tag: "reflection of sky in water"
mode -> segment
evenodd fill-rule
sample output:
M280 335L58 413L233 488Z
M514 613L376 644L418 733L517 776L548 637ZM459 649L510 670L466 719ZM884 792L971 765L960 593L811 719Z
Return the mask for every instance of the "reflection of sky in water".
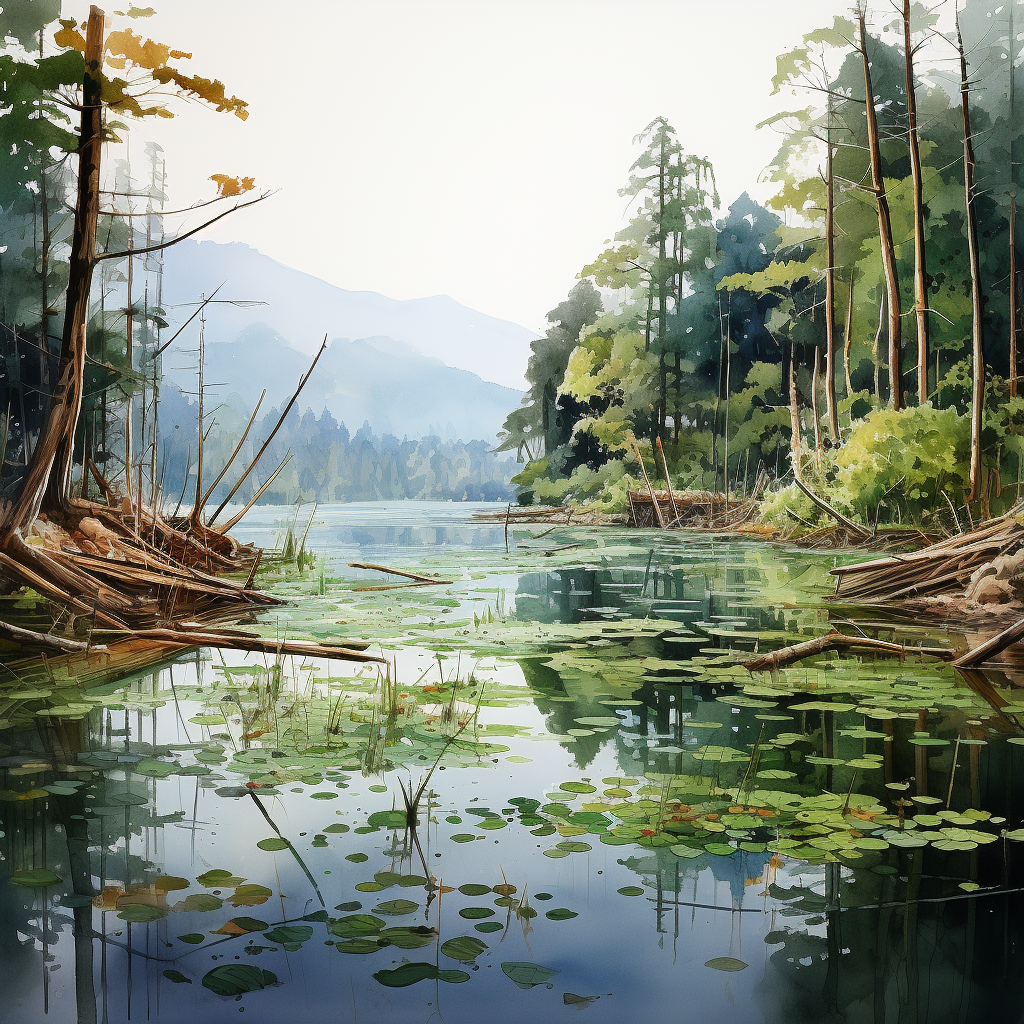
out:
M328 778L316 785L284 783L262 805L300 853L336 918L336 905L358 900L367 913L383 900L406 898L420 903L420 914L387 922L439 925L442 940L476 934L488 944L466 984L384 989L370 975L406 960L435 962L437 946L347 956L328 944L322 923L300 950L245 954L245 946L276 944L257 935L212 946L211 930L242 914L273 924L321 909L313 886L289 851L265 852L255 844L275 834L251 798L219 795L246 780L215 764L209 777L130 778L148 805L104 814L102 843L95 824L87 863L95 881L151 882L159 872L192 880L206 870L225 869L274 890L268 903L205 913L175 913L145 926L93 911L94 928L108 940L91 943L99 1020L127 1020L129 988L132 1019L219 1024L244 1008L244 1021L279 1022L346 1019L397 1022L428 1019L434 1013L451 1022L555 1020L572 1011L564 995L601 996L584 1011L594 1021L870 1021L937 1020L935 1006L951 1007L952 1019L970 1020L979 1006L1002 1012L1015 1005L1009 953L1020 938L1019 896L862 911L793 912L767 888L808 887L845 905L897 902L907 894L901 875L829 870L754 852L681 860L668 850L602 844L596 834L573 836L593 849L559 858L545 857L562 836L535 836L519 823L483 832L467 808L501 810L516 796L549 801L561 782L589 780L601 791L605 778L691 771L690 751L702 744L754 745L763 727L753 708L735 708L717 699L731 688L682 680L609 683L581 672L558 674L539 659L514 660L449 653L403 646L390 654L402 685L474 673L504 688L533 687L530 700L508 708L482 707L480 724L522 726L529 733L495 738L509 749L465 768L443 766L430 779L437 805L420 834L427 870L447 886L507 881L532 894L551 892L527 934L513 916L508 933L479 934L458 909L492 905L493 898L446 893L423 915L424 889L355 890L382 869L421 874L422 863L387 831L356 834L370 813L402 805L397 778L416 783L429 765L366 778L351 770L344 790ZM509 608L524 622L584 621L613 614L674 619L685 634L658 649L662 658L683 660L716 643L716 631L777 629L826 621L810 594L829 559L741 543L637 534L632 553L613 563L515 574L494 572L454 589L460 616L496 599L482 588L506 588ZM405 566L443 545L459 550L504 552L503 525L466 521L471 507L407 504L382 514L380 506L335 506L316 511L308 545L337 559L388 561L388 551L401 552ZM45 965L40 945L25 944L42 894L0 881L0 950L19 973L2 994L0 1022L43 1020L42 974L48 975L48 1021L80 1020L76 1003L76 952L83 975L89 939L54 921ZM90 719L92 745L138 757L226 730L191 722L203 705L187 699L176 713L170 682L181 692L214 679L221 658L191 655L132 685L168 702L155 710L95 712ZM64 836L38 818L24 818L24 806L41 813L40 801L2 804L6 868L48 862L69 874ZM274 972L283 984L233 1000L211 994L199 981L212 966L247 963ZM964 754L958 786L979 785L985 802L1014 804L994 741L979 775ZM518 990L499 968L508 961L529 961L556 969L551 989ZM967 860L929 860L924 891L945 891L966 869ZM255 509L245 523L245 538L272 544L283 509ZM619 724L568 736L578 717L615 716ZM733 956L751 965L737 974L707 969L705 960ZM290 660L286 675L295 687L309 687L309 670ZM931 789L949 785L949 765L935 757ZM979 852L980 873L999 881L991 847ZM124 766L107 771L107 794L102 799L125 786ZM334 822L351 828L314 847L313 838ZM265 664L264 659L226 651L228 666ZM356 665L319 666L334 679L358 674ZM549 921L543 913L562 906L580 915L569 921ZM813 715L771 727L819 729ZM201 947L186 946L177 937L194 931L207 935ZM781 576L792 577L785 601L773 600ZM176 985L162 974L173 967L194 982ZM639 703L606 706L612 691ZM207 888L168 893L168 905ZM693 728L693 721L720 722L717 732ZM26 733L17 742L39 749L38 734ZM638 884L645 894L625 897L617 889ZM903 873L913 852L892 859ZM480 834L472 843L452 842L461 833ZM441 968L465 967L440 954ZM356 851L368 855L362 864L344 859ZM230 702L221 704L230 719L239 709ZM272 748L272 736L252 742Z

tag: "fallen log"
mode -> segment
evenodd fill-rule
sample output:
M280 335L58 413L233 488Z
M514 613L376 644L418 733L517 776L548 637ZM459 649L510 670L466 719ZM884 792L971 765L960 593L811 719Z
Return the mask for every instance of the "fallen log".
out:
M450 585L454 581L430 577L406 571L390 568L379 564L358 562L356 563L349 563L349 567L377 571L399 576L420 582L426 584L437 584Z
M184 630L171 628L150 628L121 632L121 636L152 643L156 646L178 648L211 647L270 654L291 654L337 660L384 663L385 659L345 645L313 641L277 639L242 633L238 631ZM116 631L96 629L93 635L102 635Z
M800 490L819 508L848 529L860 535L865 539L871 538L871 531L846 517L813 491L803 480L799 473L794 473L794 480Z
M974 667L994 657L1012 645L1024 638L1024 618L1015 623L976 647L968 651L952 662L955 668L967 668Z
M955 657L956 652L943 648L921 647L911 647L867 637L850 636L837 630L833 630L821 636L770 653L762 654L744 662L743 666L752 672L773 670L829 650L844 649L863 649L902 656L910 654L924 655L949 660Z
M11 623L0 620L0 632L20 644L32 646L47 647L70 653L85 652L91 648L88 642L74 640L17 626ZM92 644L92 649L97 650L96 646Z

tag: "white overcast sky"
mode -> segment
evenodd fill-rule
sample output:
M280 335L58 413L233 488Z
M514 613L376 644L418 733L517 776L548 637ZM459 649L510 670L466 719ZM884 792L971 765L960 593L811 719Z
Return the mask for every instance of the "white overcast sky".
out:
M157 16L129 23L139 32L193 53L189 72L218 78L251 105L247 122L192 104L175 103L176 120L145 123L133 132L132 160L142 170L142 139L153 138L166 148L171 205L181 206L212 194L211 173L251 174L274 198L220 222L200 237L245 242L279 261L349 289L368 289L401 299L444 293L475 309L541 331L545 313L563 298L580 270L622 224L626 201L616 195L637 152L631 139L659 114L669 118L686 149L713 160L724 205L746 190L762 198L761 172L776 150L777 136L755 124L794 98L770 96L776 55L799 43L801 35L849 11L849 0L356 0L138 0L157 7ZM890 0L874 0L877 21L892 20ZM84 17L88 5L71 0L64 9ZM107 0L108 12L126 9L127 0Z

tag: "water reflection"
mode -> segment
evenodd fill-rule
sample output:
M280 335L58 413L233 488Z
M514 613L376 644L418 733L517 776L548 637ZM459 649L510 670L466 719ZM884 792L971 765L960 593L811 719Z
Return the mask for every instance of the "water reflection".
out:
M755 681L735 666L742 652L828 620L819 601L823 560L759 547L662 538L615 555L586 550L584 564L518 574L509 631L525 624L620 622L625 633L556 633L519 660L470 657L437 645L397 649L391 674L312 663L192 655L135 679L72 693L56 661L38 671L39 696L21 699L13 682L3 692L6 728L0 735L0 952L5 958L2 1021L219 1021L243 1007L247 1019L276 1022L335 1019L342 1010L364 1020L405 1021L439 1013L448 1021L555 1019L575 1005L596 1020L929 1022L1019 1015L1020 847L1000 835L1021 823L1019 716L1008 677L993 673L965 683L944 666L844 658ZM409 833L398 779L424 789L416 839ZM375 545L406 536L405 526L373 535ZM476 527L451 524L463 543Z

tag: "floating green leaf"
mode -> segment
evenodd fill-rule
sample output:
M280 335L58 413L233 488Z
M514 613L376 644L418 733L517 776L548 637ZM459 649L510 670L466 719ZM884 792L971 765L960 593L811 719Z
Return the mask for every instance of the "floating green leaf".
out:
M19 885L36 888L43 888L58 884L62 881L61 877L48 869L41 868L30 870L16 870L11 876L11 881Z
M569 920L579 915L565 908L556 908L546 912L545 917L553 921Z
M705 966L716 970L730 972L736 972L741 971L747 968L748 964L736 958L726 956L711 959L705 963Z
M202 981L203 986L221 996L236 996L249 992L263 989L269 986L278 984L278 979L273 973L245 964L227 964L215 968L206 974Z
M210 894L192 894L174 905L171 909L176 912L208 912L220 909L223 905L223 901L219 898Z
M234 876L231 872L221 869L212 869L197 877L197 882L205 887L212 888L235 886L239 885L246 880L242 877Z
M423 980L439 980L448 983L461 983L469 980L470 975L463 971L457 970L443 970L431 963L406 963L395 969L378 971L373 974L374 979L386 987L407 987Z
M490 886L477 883L466 883L458 887L458 891L463 894L469 896L477 896L484 895L492 891Z
M408 900L400 899L383 902L374 908L377 912L390 916L404 916L415 912L419 908L418 904Z
M474 936L459 936L448 940L441 945L440 952L453 959L461 961L472 961L488 948L487 944Z
M126 906L118 912L117 917L123 920L133 923L146 923L166 917L168 913L166 909L142 903L134 903Z
M529 962L506 962L501 964L501 969L519 988L527 990L539 985L546 984L548 988L554 987L550 984L549 979L557 975L560 971Z
M192 980L177 970L171 969L163 971L163 976L174 983L183 983L192 984Z

